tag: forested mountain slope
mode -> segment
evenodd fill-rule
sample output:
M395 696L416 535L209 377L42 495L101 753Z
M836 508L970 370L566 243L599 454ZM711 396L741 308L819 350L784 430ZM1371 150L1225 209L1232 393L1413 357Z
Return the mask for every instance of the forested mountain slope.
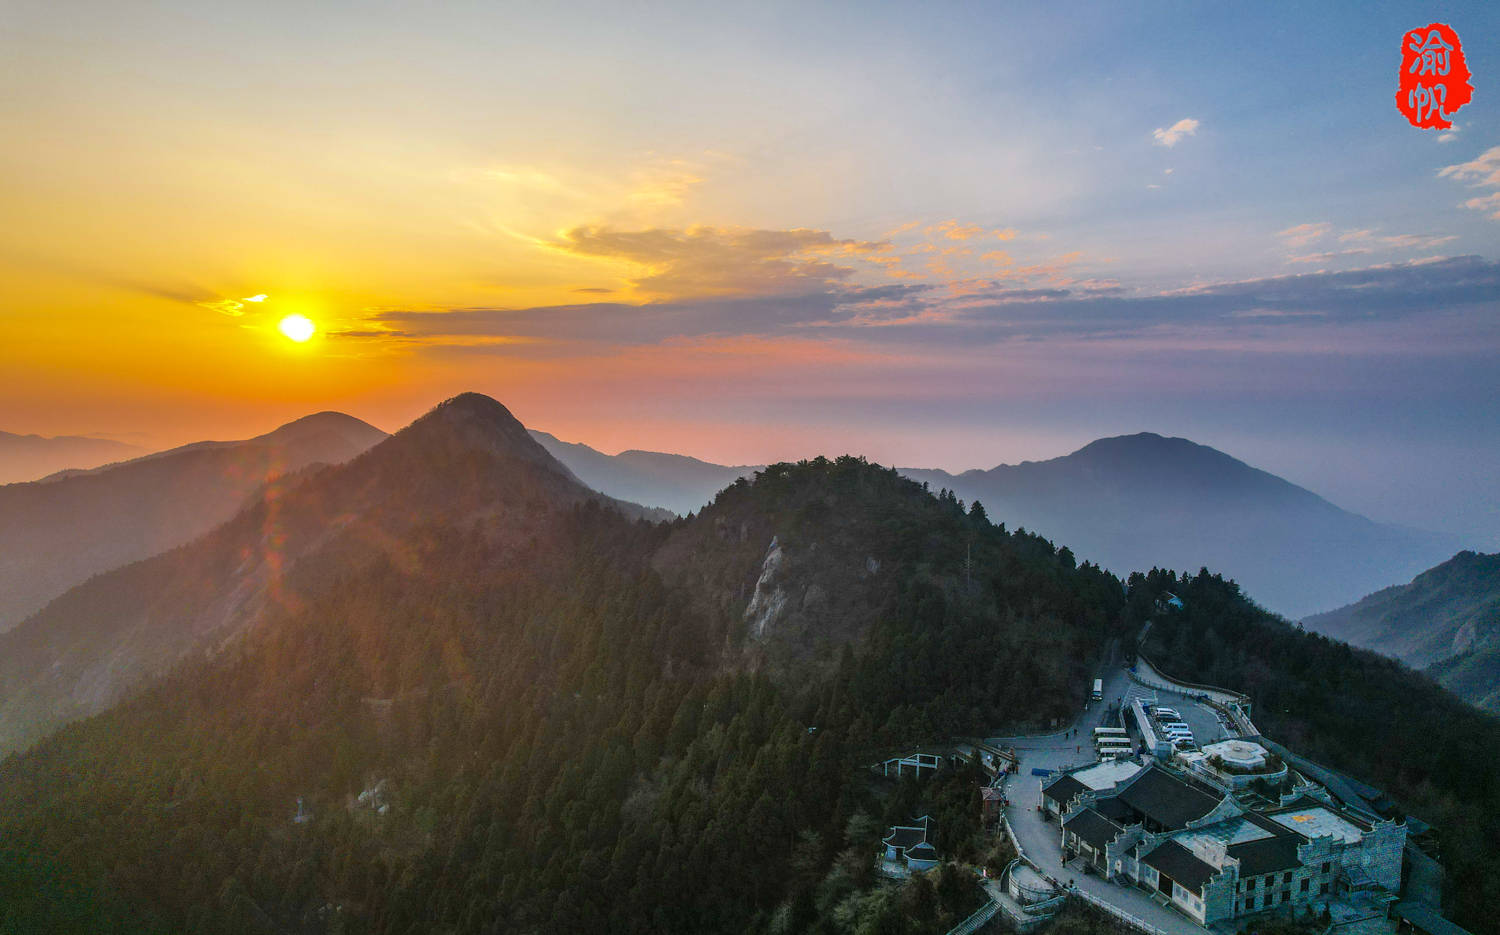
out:
M1474 932L1495 932L1493 906L1500 897L1500 870L1494 863L1500 839L1500 720L1465 704L1424 675L1390 658L1312 633L1267 614L1246 600L1236 585L1206 571L1185 579L1166 571L1131 576L1132 617L1143 617L1163 593L1171 591L1183 600L1184 610L1156 614L1144 650L1153 662L1175 677L1234 688L1251 696L1255 724L1267 736L1313 760L1388 792L1399 807L1436 826L1440 858L1447 872L1445 891L1448 917Z
M528 508L442 510L443 503L515 503L513 483L493 483L484 457L421 445L422 460L390 473L361 467L382 457L381 447L348 467L392 503L429 505L404 529L382 523L383 547L328 550L294 564L285 585L298 599L269 602L246 636L212 659L190 661L134 698L0 763L0 840L12 842L0 886L47 860L90 910L173 931L843 932L839 908L867 884L878 821L867 814L859 765L884 746L1068 714L1081 703L1094 654L1123 623L1120 582L1031 536L1017 536L891 472L852 458L773 467L754 483L736 484L694 520L650 526L585 496ZM790 596L756 633L747 615L773 535L788 557L776 584ZM301 489L322 489L330 468ZM411 483L439 498L402 492Z
M104 709L143 677L163 671L189 652L212 650L271 612L298 607L308 588L322 586L348 565L382 553L399 565L417 544L409 535L417 528L440 521L458 527L485 519L509 550L522 551L547 530L546 512L595 496L543 451L501 405L482 396L457 397L349 463L282 477L268 486L230 521L186 546L98 576L72 590L0 638L0 752L21 747L66 721Z
M1340 605L1395 580L1401 580L1452 554L1461 544L1448 536L1379 523L1342 509L1307 490L1210 447L1179 438L1143 433L1097 440L1064 457L952 474L936 469L900 468L904 476L985 504L994 520L1038 533L1119 574L1151 567L1190 569L1208 565L1244 584L1257 601L1278 613L1299 616ZM700 509L721 488L758 468L720 466L676 455L628 450L614 457L534 431L543 445L591 486L611 495L687 513Z
M1307 628L1395 657L1416 668L1424 668L1457 695L1490 712L1500 714L1500 554L1481 554L1465 551L1415 577L1410 583L1387 588L1339 609L1304 619Z
M94 575L164 552L197 538L232 517L256 490L275 478L317 463L341 463L359 454L386 436L383 432L353 417L330 411L306 417L246 441L198 443L91 470L66 472L40 481L0 486L0 632L4 632L60 595Z
M43 924L61 914L146 930L250 932L809 932L849 935L878 923L892 931L945 932L962 902L918 887L898 903L872 897L871 866L880 827L911 816L913 790L872 798L864 765L897 744L1046 725L1078 711L1102 648L1137 631L1167 589L1184 597L1185 611L1157 616L1146 651L1172 672L1247 689L1266 734L1391 791L1414 812L1438 823L1457 920L1479 930L1497 883L1491 863L1500 795L1494 757L1500 726L1395 662L1299 631L1261 611L1221 577L1154 572L1122 582L1041 539L991 523L983 511L852 457L774 466L725 490L694 518L652 525L587 492L491 400L462 396L344 468L328 468L281 496L306 518L284 541L302 542L313 528L333 531L319 548L289 548L276 593L215 656L191 657L129 699L0 763L0 893L19 892L42 877L71 896L60 904L27 899L0 909L0 928ZM960 776L942 793L943 849L965 854L964 818L978 812L970 779ZM190 564L159 579L185 588L204 573Z

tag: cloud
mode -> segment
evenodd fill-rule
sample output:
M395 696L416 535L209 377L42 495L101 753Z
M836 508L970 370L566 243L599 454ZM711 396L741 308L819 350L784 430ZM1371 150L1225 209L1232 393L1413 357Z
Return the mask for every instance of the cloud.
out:
M1291 255L1286 258L1286 262L1295 264L1310 263L1323 263L1341 257L1360 255L1366 255L1370 253L1370 249L1357 248L1338 251L1332 251L1300 255Z
M1339 272L1320 272L1205 285L1153 295L1125 296L1115 286L1098 293L1078 288L1020 291L998 289L950 318L947 333L927 328L927 339L962 344L1010 338L1042 338L1065 335L1108 338L1159 333L1163 328L1236 328L1249 319L1283 328L1304 324L1363 326L1378 322L1412 321L1447 314L1462 308L1484 309L1500 299L1500 264L1471 256L1388 264Z
M925 284L893 284L877 286L839 286L801 294L742 296L655 301L637 305L617 302L600 302L521 308L460 308L440 310L379 310L368 316L369 327L349 332L349 336L382 337L398 334L432 346L471 346L475 337L549 343L563 353L563 345L646 345L677 338L735 335L779 335L815 324L829 326L859 318L896 316L916 308L916 299L933 288Z
M920 221L911 221L900 225L886 232L882 235L883 239L890 239L901 234L918 228L922 226L924 222Z
M1474 160L1442 168L1438 172L1439 177L1451 178L1455 180L1468 182L1473 185L1487 187L1500 187L1500 145L1490 148Z
M239 317L243 315L244 303L233 299L219 299L217 300L200 301L195 304L231 317Z
M1487 150L1474 160L1445 167L1438 171L1438 176L1468 183L1471 187L1482 188L1500 188L1500 145ZM1494 196L1485 196L1469 199L1462 203L1462 207L1470 209L1487 211L1492 207L1497 207ZM1500 221L1500 210L1489 216Z
M643 303L599 302L520 308L391 309L373 312L365 323L338 334L343 338L389 342L435 354L525 354L527 358L596 356L631 347L670 346L686 340L753 338L893 344L939 352L1006 342L1153 340L1174 336L1231 345L1240 339L1267 341L1268 329L1275 329L1282 348L1297 349L1299 329L1337 329L1333 345L1357 333L1377 351L1392 328L1401 328L1403 353L1425 340L1431 322L1487 312L1500 298L1500 264L1472 256L1402 262L1336 272L1323 271L1231 282L1210 283L1154 294L1136 294L1109 280L1063 280L1063 270L1077 258L1071 255L1026 268L1026 278L991 277L944 284L912 283L860 286L839 282L808 293L678 299ZM1462 326L1471 350L1490 332Z
M1342 243L1353 243L1395 250L1424 249L1431 249L1456 240L1456 235L1401 234L1395 235L1379 235L1374 229L1357 229L1343 232L1337 239ZM1358 251L1344 251L1367 253L1372 251L1367 249Z
M808 229L779 230L701 226L683 229L661 228L622 230L606 226L582 226L567 231L546 246L572 255L622 263L631 267L626 278L637 293L656 298L669 298L810 293L825 290L832 284L848 281L856 269L832 262L829 258L879 255L890 249L889 241L835 240L828 231Z
M928 235L939 234L950 240L965 241L981 235L985 232L983 228L976 224L963 224L953 218L927 228Z
M1332 225L1326 222L1300 224L1277 232L1276 236L1282 239L1284 245L1288 248L1294 249L1303 247L1316 240L1320 239L1331 231Z
M1430 249L1457 240L1457 235L1425 235L1406 234L1385 236L1376 239L1382 244L1395 249Z
M1168 128L1157 128L1151 133L1156 144L1167 147L1173 147L1181 140L1186 137L1195 135L1201 121L1191 118L1183 118Z
M395 330L377 329L369 329L367 330L343 330L327 332L326 337L335 338L378 339L392 339L417 337L416 333Z
M1493 219L1500 220L1500 191L1487 195L1469 199L1462 203L1462 207L1473 210L1488 211L1495 211L1489 216Z

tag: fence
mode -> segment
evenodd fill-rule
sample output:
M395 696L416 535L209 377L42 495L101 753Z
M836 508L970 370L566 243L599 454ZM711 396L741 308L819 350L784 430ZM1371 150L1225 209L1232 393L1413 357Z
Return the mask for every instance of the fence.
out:
M1184 681L1167 675L1143 655L1137 655L1137 669L1144 668L1150 675L1166 684L1150 686L1186 693L1206 695L1222 704L1243 704L1249 700L1245 695L1215 686ZM1136 680L1146 684L1137 671Z
M949 931L948 935L970 935L987 923L996 915L1000 907L997 901L992 899L969 917Z
M1166 931L1109 903L1078 889L1073 889L1068 893L1082 899L1086 902L1115 918L1148 935L1169 935Z
M1144 668L1146 673L1130 672L1131 680L1146 687L1192 695L1225 715L1243 736L1255 736L1260 732L1245 712L1249 700L1246 696L1216 687L1181 681L1164 674L1144 656L1137 656L1137 668Z

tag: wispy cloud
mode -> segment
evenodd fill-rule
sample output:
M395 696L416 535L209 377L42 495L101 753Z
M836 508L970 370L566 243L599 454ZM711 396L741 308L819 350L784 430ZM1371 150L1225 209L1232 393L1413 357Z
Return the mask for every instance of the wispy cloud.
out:
M1338 258L1359 255L1367 255L1372 251L1361 248L1355 248L1338 251L1328 251L1309 254L1291 255L1286 258L1286 262L1296 264L1325 263Z
M979 236L985 232L984 228L976 224L968 223L962 223L955 219L950 219L928 228L926 232L930 235L939 235L950 240L964 241Z
M1244 329L1342 328L1346 329L1428 320L1489 307L1500 299L1500 264L1476 257L1438 258L1355 269L1206 284L1155 294L1134 294L1113 280L1062 280L1073 255L1023 269L1032 279L998 276L943 284L919 283L866 287L837 281L806 293L669 300L635 304L602 302L522 308L467 308L428 310L387 310L373 313L366 324L335 335L352 340L383 340L440 352L569 356L606 353L610 347L640 347L707 338L749 337L889 343L940 348L972 347L1009 341L1085 340L1114 341L1186 333L1230 343ZM1354 255L1364 248L1356 247L1334 255Z
M1488 211L1494 211L1490 215L1491 219L1500 220L1500 191L1485 196L1481 196L1469 199L1462 203L1462 207L1473 210Z
M1197 130L1201 125L1199 120L1191 118L1183 118L1167 128L1157 128L1151 133L1156 144L1167 147L1173 147L1184 138L1195 135Z
M1468 182L1474 185L1489 187L1500 187L1500 145L1487 150L1474 160L1445 167L1438 171L1439 177L1451 178L1455 180Z
M1343 232L1337 239L1342 243L1351 243L1364 244L1398 250L1411 249L1431 249L1456 240L1457 235L1440 235L1410 234L1382 235L1371 229L1359 229ZM1370 252L1366 250L1359 252Z
M1474 160L1445 167L1438 171L1438 176L1467 183L1474 188L1500 188L1500 145L1487 150ZM1463 202L1462 207L1474 210L1488 211L1492 208L1500 208L1500 203L1494 195L1471 198ZM1500 209L1489 216L1500 221Z
M780 230L700 226L683 229L665 228L622 230L606 226L582 226L567 231L546 246L563 253L623 264L630 287L641 295L662 298L808 293L848 280L856 269L830 260L882 254L891 248L888 241L865 241L834 238L828 231L808 229Z
M270 296L262 293L237 299L231 298L205 299L195 300L195 304L231 317L240 317L244 315L245 303L264 303Z
M1332 225L1327 222L1317 222L1300 224L1277 232L1276 236L1281 239L1285 246L1292 249L1301 248L1327 235L1332 229Z

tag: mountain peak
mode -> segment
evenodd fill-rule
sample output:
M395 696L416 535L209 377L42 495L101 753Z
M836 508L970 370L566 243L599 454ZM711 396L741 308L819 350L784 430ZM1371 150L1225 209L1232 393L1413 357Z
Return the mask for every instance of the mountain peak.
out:
M505 406L493 398L477 392L466 392L450 398L438 404L411 424L408 429L427 424L466 425L486 425L492 428L504 431L521 428L521 424Z
M1074 452L1075 456L1087 453L1107 453L1114 454L1134 452L1146 454L1151 453L1185 452L1192 451L1221 453L1209 447L1181 437L1167 436L1152 432L1141 432L1132 434L1107 437L1093 441Z
M385 432L355 417L336 411L323 411L298 418L252 440L256 442L274 444L289 444L321 435L331 435L345 439L361 449L370 447L386 436Z
M452 452L473 451L523 460L578 483L570 471L547 452L505 406L489 396L475 392L465 392L442 402L391 437L389 444Z

